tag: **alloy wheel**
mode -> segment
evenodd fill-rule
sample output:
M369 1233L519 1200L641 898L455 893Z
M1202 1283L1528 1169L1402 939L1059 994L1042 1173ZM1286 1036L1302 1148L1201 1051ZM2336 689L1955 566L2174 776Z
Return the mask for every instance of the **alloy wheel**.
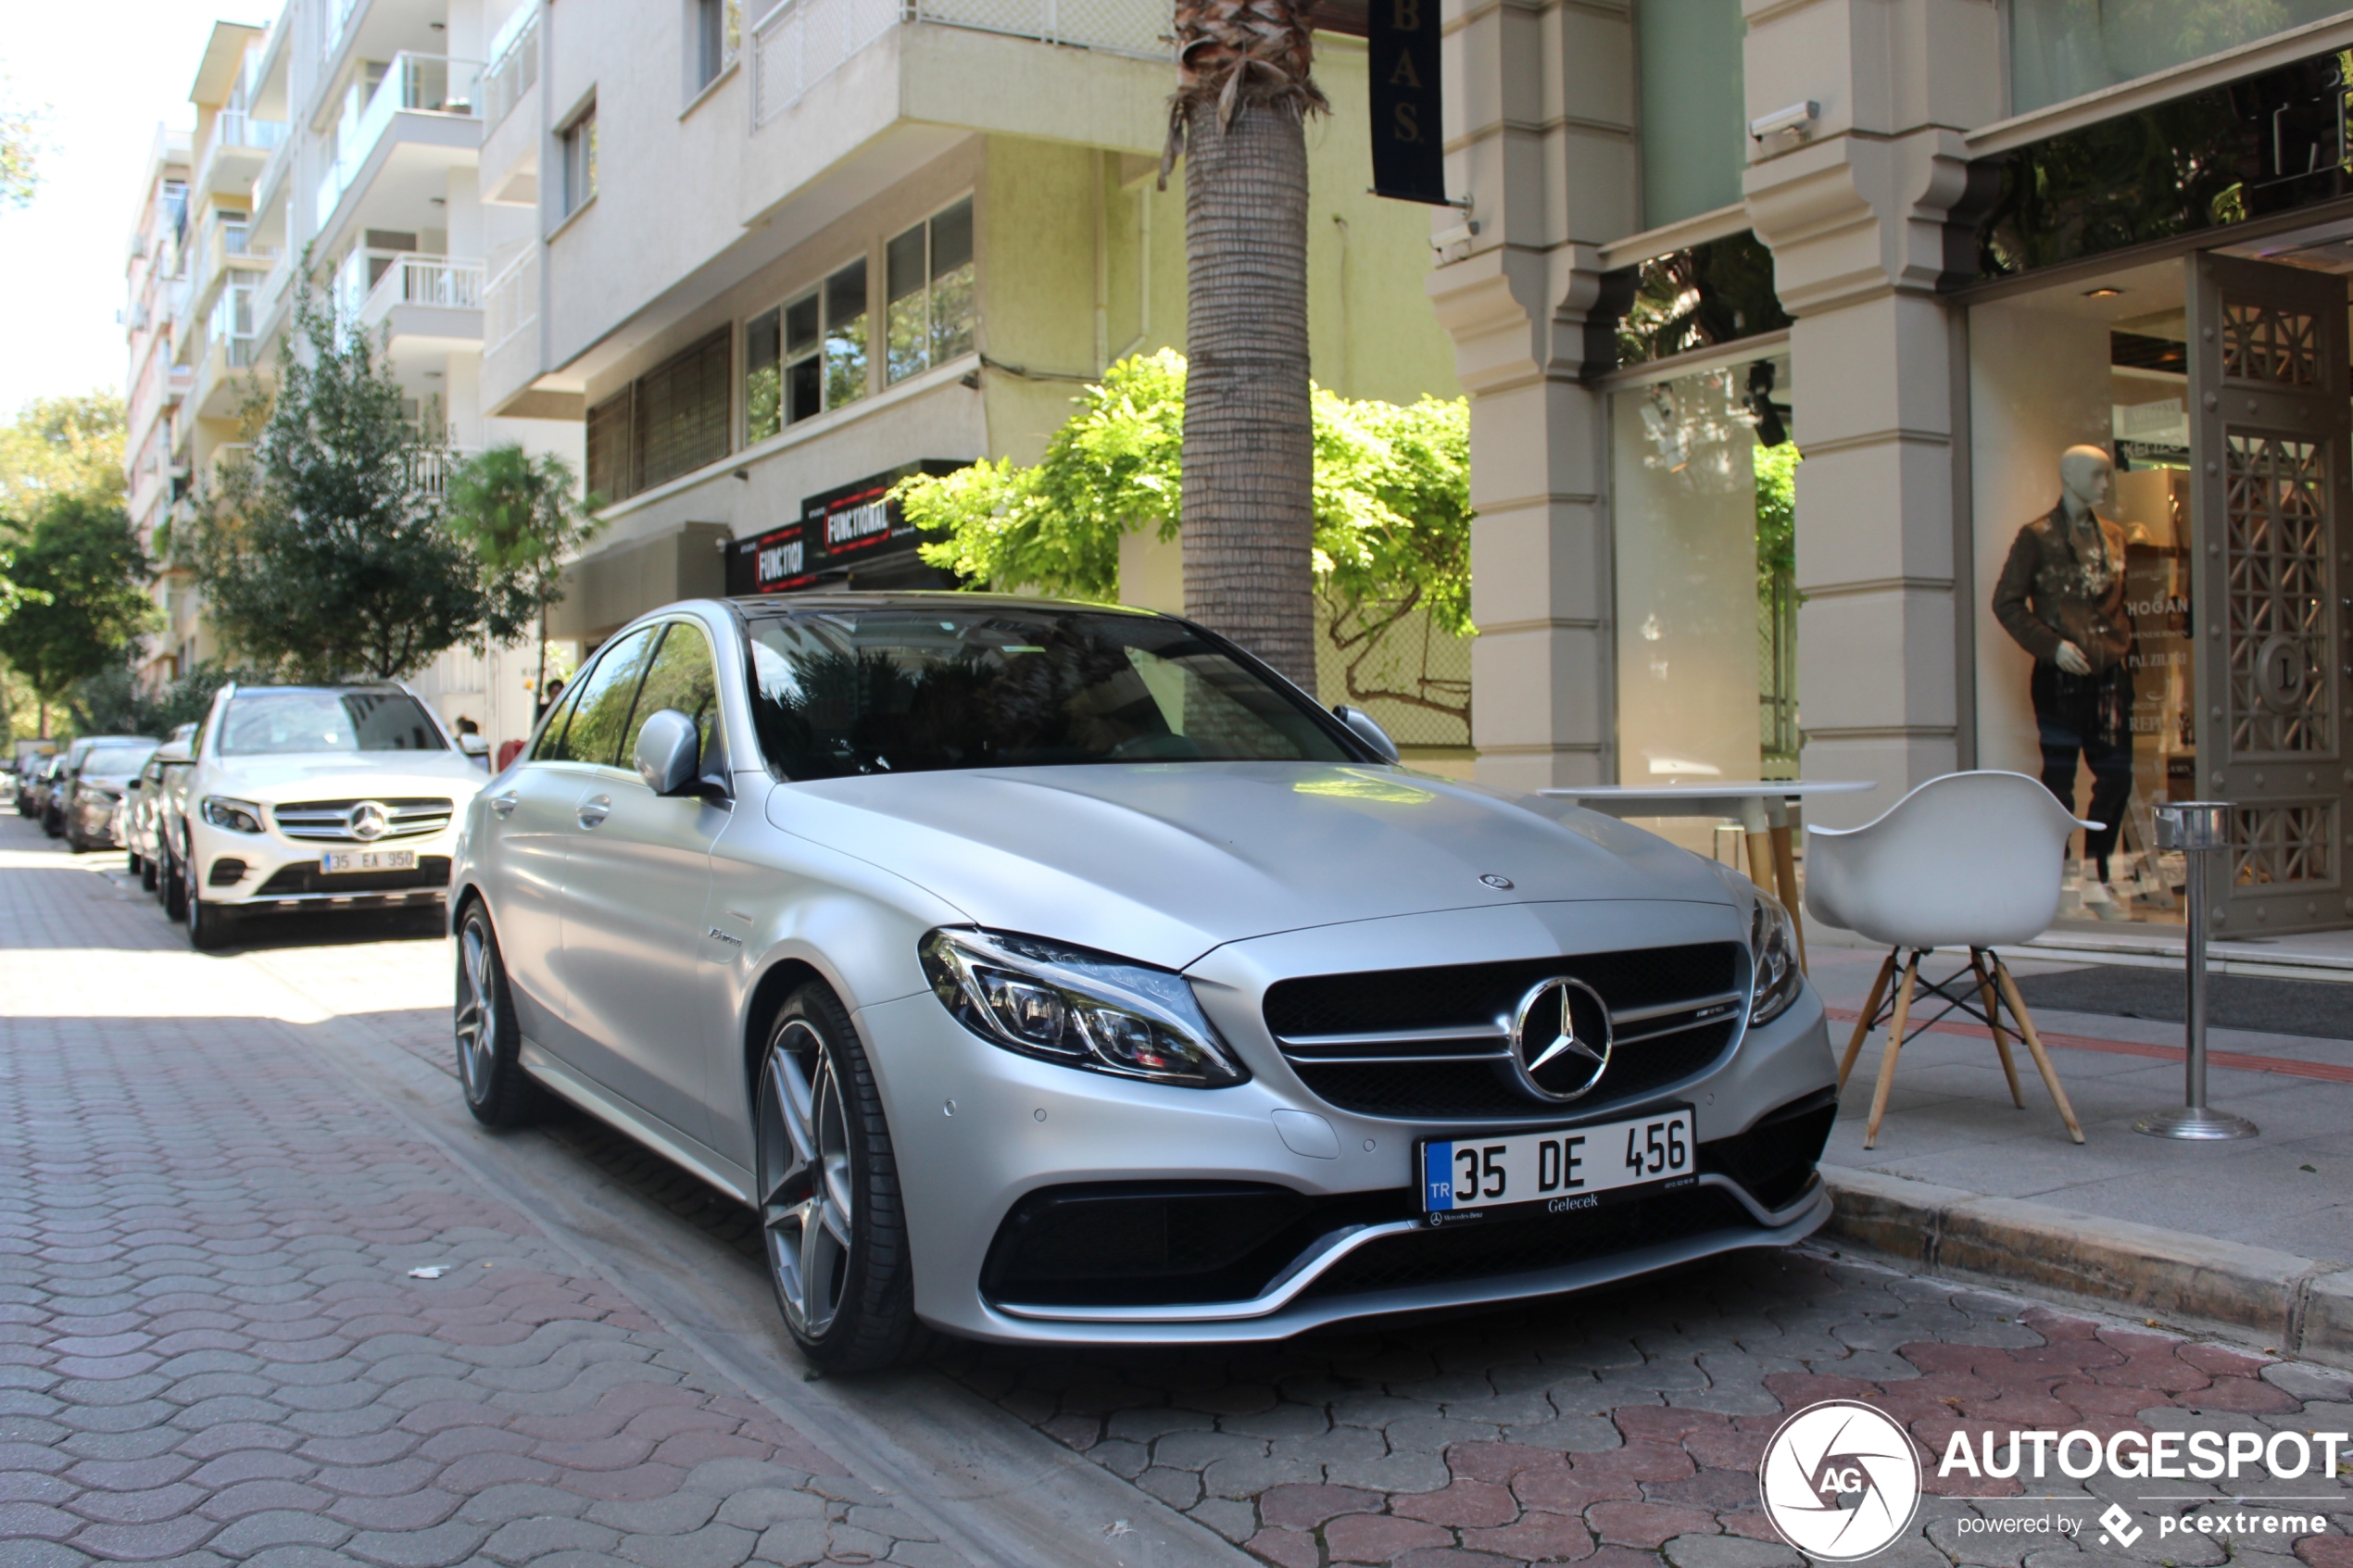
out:
M760 1188L766 1250L778 1293L792 1329L805 1340L823 1337L839 1310L851 1269L855 1221L849 1125L834 1054L809 1022L796 1019L780 1034L769 1053L761 1088L759 1113Z
M459 1067L467 1098L477 1104L488 1098L493 1081L498 1028L497 956L479 920L468 919L459 936L461 994L454 1019Z

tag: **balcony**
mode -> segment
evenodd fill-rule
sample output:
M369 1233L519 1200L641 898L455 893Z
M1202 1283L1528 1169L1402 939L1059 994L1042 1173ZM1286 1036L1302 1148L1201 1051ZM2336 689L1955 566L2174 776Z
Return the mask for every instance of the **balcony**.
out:
M452 260L447 257L364 249L355 250L337 270L333 294L338 317L371 332L381 332L396 352L409 349L444 352L479 347L483 337L484 267L479 261Z
M517 12L522 28L494 48L494 60L484 77L485 113L478 186L482 200L491 204L531 207L537 203L541 137L544 133L538 104L540 32L535 7Z
M516 13L524 25L492 50L496 56L484 74L484 120L491 127L501 123L539 80L539 23L535 8L526 8Z
M240 197L250 195L257 177L271 153L288 141L288 127L283 122L258 119L243 110L224 109L217 115L199 164L195 188Z
M336 154L328 164L316 189L315 222L318 233L327 235L340 204L379 158L379 149L411 143L425 151L424 162L446 166L472 161L480 145L482 67L476 62L403 52L392 58L381 82L356 109L347 107L335 133Z
M480 447L449 446L426 450L417 455L410 462L411 475L422 492L436 498L445 496L450 474L479 454Z
M754 130L766 125L798 105L809 90L901 22L928 23L1144 59L1170 59L1173 48L1163 35L1169 26L1166 7L1134 0L785 0L760 21L752 39Z

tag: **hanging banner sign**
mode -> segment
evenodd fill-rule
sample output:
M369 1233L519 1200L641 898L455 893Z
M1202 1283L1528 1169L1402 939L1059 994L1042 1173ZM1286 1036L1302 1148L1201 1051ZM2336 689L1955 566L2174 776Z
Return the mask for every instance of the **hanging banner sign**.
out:
M876 557L907 556L922 539L889 492L899 481L912 473L946 474L967 465L960 460L925 459L804 499L800 521L733 541L726 562L726 592L732 596L789 592L814 586L823 579L838 584L848 571Z
M1374 194L1433 205L1447 205L1441 125L1441 40L1438 0L1369 0L1367 22Z

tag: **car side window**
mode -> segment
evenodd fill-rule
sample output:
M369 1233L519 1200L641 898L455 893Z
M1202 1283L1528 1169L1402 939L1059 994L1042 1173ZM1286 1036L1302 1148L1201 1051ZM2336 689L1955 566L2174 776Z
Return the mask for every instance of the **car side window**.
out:
M631 765L639 733L652 714L673 709L695 720L698 734L698 757L710 758L712 729L717 721L716 666L709 640L698 625L688 622L673 622L649 666L630 724L628 741L622 752L622 766Z
M577 699L584 687L585 682L575 680L560 697L554 709L547 717L532 748L529 760L559 760L564 758L562 746Z
M560 756L565 759L607 766L619 766L623 742L640 681L660 628L648 626L628 633L620 645L604 651L585 680L561 745Z

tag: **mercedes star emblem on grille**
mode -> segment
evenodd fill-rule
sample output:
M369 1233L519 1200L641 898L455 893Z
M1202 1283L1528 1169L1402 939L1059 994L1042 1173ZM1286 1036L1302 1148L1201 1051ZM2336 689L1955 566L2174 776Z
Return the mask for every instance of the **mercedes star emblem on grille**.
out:
M389 824L384 808L374 801L363 801L352 808L348 819L350 834L361 842L371 841L381 836L387 831Z
M1536 985L1521 999L1512 1023L1510 1059L1521 1089L1532 1098L1553 1102L1574 1100L1591 1090L1606 1071L1613 1045L1608 1011L1599 994L1583 982L1568 977L1554 977Z

